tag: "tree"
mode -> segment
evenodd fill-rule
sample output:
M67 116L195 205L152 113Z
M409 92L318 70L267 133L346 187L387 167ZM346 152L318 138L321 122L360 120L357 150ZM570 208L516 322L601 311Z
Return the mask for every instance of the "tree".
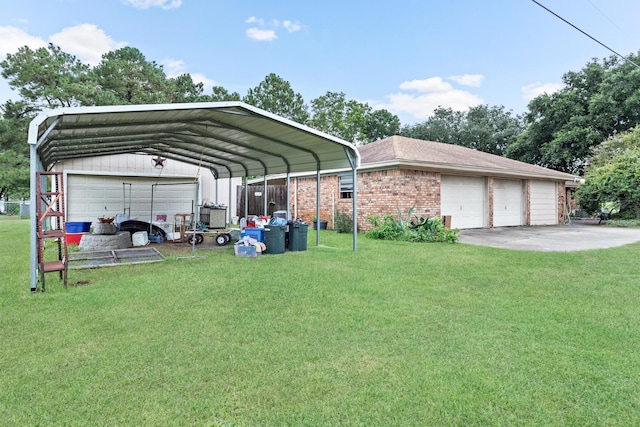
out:
M302 124L306 124L309 116L307 107L301 94L295 93L291 87L290 83L273 73L271 73L256 87L249 90L243 101L249 104L275 114Z
M600 62L592 60L580 72L568 72L563 77L564 86L559 92L541 95L530 102L529 111L525 116L525 121L528 126L527 130L507 150L507 156L523 161L579 175L584 168L591 149L616 132L622 132L640 123L640 70L628 62L622 62L616 57L611 57ZM628 59L638 64L640 56L632 54Z
M2 69L2 76L8 80L10 87L18 90L21 97L28 103L39 108L50 108L78 106L91 87L88 76L89 66L82 63L74 56L66 53L53 44L49 44L47 48L39 48L34 51L27 46L23 46L14 54L7 54L6 59L0 62Z
M189 74L183 74L173 78L167 79L166 84L166 88L167 102L172 103L201 102L205 102L209 100L207 96L203 95L204 89L203 83L195 83Z
M213 86L212 90L212 94L209 99L212 101L224 102L229 101L241 101L241 96L236 92L229 93L228 90L221 86Z
M3 113L0 119L0 188L4 189L4 196L10 195L14 198L26 198L29 194L29 170L30 166L29 149L26 136L29 123L35 113L33 109L24 102L17 102L9 101L1 107Z
M92 69L90 75L96 86L96 90L87 93L83 101L83 105L116 105L162 103L170 102L171 97L168 83L162 67L153 61L149 62L138 49L131 47L124 47L104 54L100 63ZM172 88L176 89L179 85L175 83ZM180 83L185 84L184 77Z
M585 169L585 183L580 185L576 193L582 208L589 212L595 212L604 207L615 210L620 217L627 218L640 218L640 126L636 126L633 130L611 137L593 149L589 164Z
M433 115L424 122L411 126L404 127L401 133L403 136L459 145L469 148L498 155L503 155L507 147L514 143L524 128L521 117L512 115L512 111L505 111L504 106L495 106L482 105L470 108L467 112L454 111L453 109L440 107L435 110Z
M396 134L400 126L399 118L386 110L374 110L366 103L361 103L355 100L346 100L345 94L341 92L329 92L311 101L312 116L308 123L311 127L356 144L365 144L387 136Z
M391 136L395 135L399 133L401 124L398 116L393 114L385 109L379 109L371 112L366 116L364 134L367 142L371 142Z
M401 136L452 144L457 144L459 141L459 135L463 125L465 114L459 111L455 111L450 108L437 107L434 111L433 115L429 117L425 122L404 126L401 131Z

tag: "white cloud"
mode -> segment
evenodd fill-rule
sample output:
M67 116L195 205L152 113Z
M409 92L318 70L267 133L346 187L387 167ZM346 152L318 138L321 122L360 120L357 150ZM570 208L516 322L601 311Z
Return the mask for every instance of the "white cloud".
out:
M196 83L203 83L205 89L204 93L210 93L210 89L214 86L220 85L214 80L209 78L203 74L199 73L190 73L192 80Z
M251 24L256 24L260 26L262 26L264 25L264 21L261 19L251 16L244 22Z
M401 117L402 122L420 120L425 120L437 107L450 108L456 111L465 111L469 108L483 103L483 99L479 96L467 91L457 89L440 77L432 77L426 79L407 81L400 84L401 92L390 94L385 97L387 101L372 105L376 108L384 108Z
M170 78L178 76L185 73L186 65L183 60L171 59L165 59L162 63L165 74Z
M171 9L180 7L182 3L182 0L123 0L123 3L131 6L138 9L147 9L153 7L160 7L163 9Z
M272 41L278 38L277 31L283 27L289 34L301 30L302 27L300 23L287 20L282 21L275 19L267 23L262 19L252 16L245 20L245 23L256 25L246 30L246 35L250 38L257 41Z
M163 68L168 78L174 78L187 73L187 66L183 60L167 59L162 62ZM192 79L196 83L203 83L205 90L219 84L216 81L208 77L201 73L189 73Z
M297 22L293 22L288 20L284 20L282 24L285 29L290 33L298 31L301 29L301 25Z
M402 90L411 90L421 92L436 93L447 92L453 89L452 85L444 81L441 77L433 77L425 79L419 80L406 81L400 84L399 88Z
M274 30L265 30L258 28L254 27L247 29L246 34L251 39L258 41L272 41L278 38Z
M551 94L558 91L563 88L561 84L553 83L544 83L537 82L521 87L522 92L524 100L530 101L540 95L545 94L543 93Z
M465 74L463 75L448 76L448 79L452 80L457 83L466 86L476 87L480 87L484 78L484 76L480 74Z
M95 25L87 23L65 28L50 37L50 41L66 52L74 55L83 62L93 66L97 65L100 61L103 54L126 46L126 42L116 42L101 29Z
M35 50L36 49L47 46L47 42L38 37L33 36L18 28L9 26L0 26L0 59L4 59L5 56L10 53L12 54L17 52L19 48L26 45Z

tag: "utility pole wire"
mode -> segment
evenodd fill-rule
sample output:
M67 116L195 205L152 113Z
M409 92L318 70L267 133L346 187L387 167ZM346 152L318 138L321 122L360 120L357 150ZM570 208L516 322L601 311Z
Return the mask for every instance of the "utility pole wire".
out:
M535 0L531 0L536 4L561 20L583 34L613 53L624 60L628 62L640 70L640 65L639 65L627 58L622 55L606 45L565 19Z

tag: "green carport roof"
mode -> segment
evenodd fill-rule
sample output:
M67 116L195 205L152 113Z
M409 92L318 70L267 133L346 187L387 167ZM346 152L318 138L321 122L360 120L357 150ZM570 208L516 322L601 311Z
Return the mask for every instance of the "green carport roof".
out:
M49 169L59 160L129 153L140 153L161 156L210 169L216 178L253 176L358 167L359 159L357 149L348 142L240 102L216 102L210 103L162 104L65 108L44 111L32 121L29 130L29 143L35 145L43 169Z

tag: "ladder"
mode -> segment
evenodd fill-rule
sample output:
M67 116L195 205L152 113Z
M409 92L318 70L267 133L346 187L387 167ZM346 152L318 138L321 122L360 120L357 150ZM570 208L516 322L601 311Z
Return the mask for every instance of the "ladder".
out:
M40 277L41 291L45 292L45 273L59 272L60 280L64 281L65 289L67 284L68 254L66 240L65 211L63 180L63 172L39 171L36 177L36 201L38 269ZM53 254L45 253L45 249L52 244L57 248L57 257Z

